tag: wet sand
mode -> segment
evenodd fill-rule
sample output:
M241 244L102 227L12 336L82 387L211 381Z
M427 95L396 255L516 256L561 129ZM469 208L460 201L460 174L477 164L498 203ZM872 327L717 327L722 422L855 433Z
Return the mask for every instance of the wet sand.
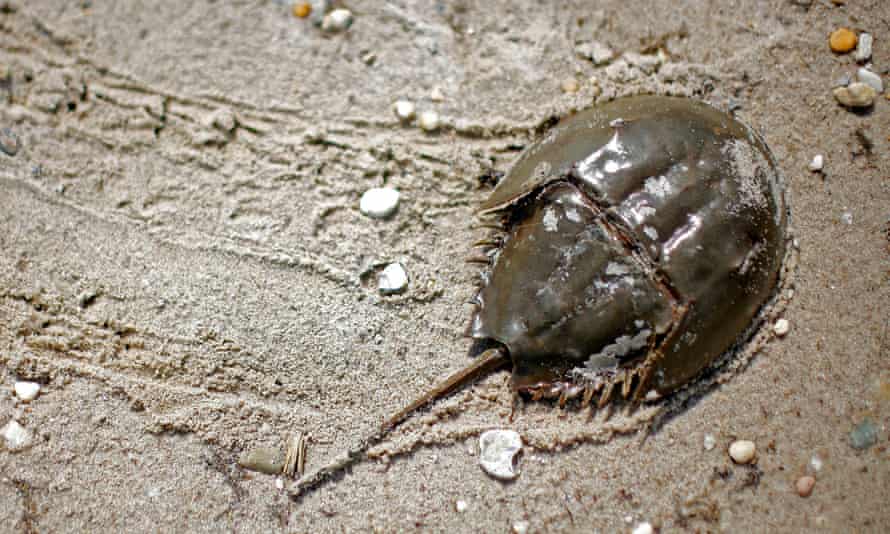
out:
M890 248L890 102L881 95L871 110L853 113L835 103L831 84L857 68L853 56L830 53L827 35L840 25L874 34L874 69L890 68L890 19L880 0L846 2L688 2L679 7L644 2L417 2L349 3L356 20L345 33L327 34L277 2L28 2L0 1L0 128L9 127L22 143L16 155L0 154L0 427L13 418L32 434L30 448L12 452L0 443L0 532L158 531L511 531L628 531L645 521L665 531L885 531L890 517ZM615 97L643 92L688 95L727 109L762 133L785 175L799 255L793 297L782 315L791 325L787 336L769 341L746 365L725 369L719 384L692 395L652 433L645 432L655 411L596 413L527 402L512 420L508 373L497 373L412 418L341 479L295 501L287 493L292 482L238 467L242 451L281 446L294 430L310 434L307 470L317 469L366 436L406 401L467 363L468 340L462 337L479 268L462 262L481 232L473 229L474 210L489 192L478 177L501 170L556 117ZM486 476L478 466L478 435L489 428L514 428L525 441L518 480L506 484ZM361 192L384 183L402 192L396 215L373 221L358 211ZM442 126L435 134L397 120L391 105L400 98L440 114ZM375 275L392 260L403 263L411 280L406 293L379 296ZM598 66L577 54L579 44L595 40L629 56ZM875 422L878 442L862 451L850 447L849 432L865 418ZM735 438L757 444L756 465L735 466L726 451ZM11 392L16 379L42 383L38 399L23 405ZM798 497L794 481L809 473L817 480L810 498ZM826 157L823 174L806 169L815 154ZM578 93L563 91L568 79L578 81Z

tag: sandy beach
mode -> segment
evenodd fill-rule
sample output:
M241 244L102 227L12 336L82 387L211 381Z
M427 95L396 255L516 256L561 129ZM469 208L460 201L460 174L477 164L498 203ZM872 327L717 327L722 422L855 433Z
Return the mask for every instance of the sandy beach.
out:
M890 90L859 110L840 105L832 89L862 80L861 67L890 84L890 13L885 0L587 1L402 1L336 3L351 13L351 23L323 20L322 1L303 19L284 1L0 0L0 356L0 532L633 532L844 532L887 532L890 524ZM760 343L678 396L639 410L556 409L553 402L526 402L513 414L508 372L497 372L410 418L338 479L294 499L295 478L246 469L238 460L255 450L283 451L290 435L307 435L306 472L318 470L374 432L386 417L468 362L465 331L480 266L463 262L480 236L474 213L492 189L484 177L507 171L514 158L563 116L619 97L643 93L686 96L729 110L763 136L784 175L797 253L786 287L794 296L756 335ZM524 440L515 481L498 481L479 468L479 435L489 429L514 429ZM396 213L377 220L359 210L362 193L381 185L400 191ZM874 37L870 59L831 51L828 36L839 27ZM404 266L409 284L400 294L381 294L377 277L394 261ZM727 453L736 439L755 443L756 459L740 466ZM28 403L14 387L29 381L40 386ZM788 321L787 335L770 335L777 316ZM800 496L800 478L813 477L810 496ZM393 112L396 101L413 103L413 114ZM809 169L816 155L822 155L822 170Z

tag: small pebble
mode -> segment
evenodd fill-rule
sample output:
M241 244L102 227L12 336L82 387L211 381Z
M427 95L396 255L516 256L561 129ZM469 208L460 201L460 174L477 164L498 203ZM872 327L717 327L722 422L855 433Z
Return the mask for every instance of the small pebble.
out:
M514 534L526 534L528 531L530 526L528 521L517 521L512 525L512 530Z
M599 66L609 62L614 58L615 54L613 50L607 46L597 41L582 43L576 46L575 49L577 55L583 58L588 59L594 63L594 65Z
M284 454L281 450L269 448L257 448L252 450L246 451L240 456L238 463L242 468L267 474L277 474L281 473L285 463Z
M710 451L714 449L716 445L716 440L714 436L710 434L706 434L704 437L703 444L705 450Z
M39 383L27 381L19 381L14 383L14 390L17 397L24 402L30 402L36 398L41 388Z
M851 30L847 28L840 28L831 33L829 40L830 47L833 52L843 54L849 52L855 48L858 40L856 34Z
M445 96L442 90L438 86L433 88L430 95L430 99L434 102L442 102L445 100Z
M841 216L841 222L848 225L852 225L853 223L853 215L851 212L847 211L848 212L844 212Z
M808 475L799 478L795 483L795 487L799 496L802 497L809 497L812 493L816 481L814 477Z
M336 9L325 15L321 25L322 30L332 33L342 32L349 28L353 22L353 15L349 10L340 8L341 9Z
M292 12L295 17L302 18L306 18L311 14L312 10L312 5L308 2L298 2L294 4L293 3Z
M733 461L738 464L748 464L754 460L756 453L756 446L754 442L747 440L737 440L732 443L729 448L729 454Z
M392 263L385 268L381 273L378 279L378 290L384 294L396 294L404 291L408 284L408 276L404 269L400 263Z
M823 461L818 455L814 454L811 458L809 463L810 467L813 471L818 472L822 469L823 465Z
M884 89L881 76L863 67L858 69L857 74L857 80L870 86L878 93L882 93Z
M850 432L849 437L850 446L858 450L863 450L869 448L877 442L877 429L874 423L870 418L866 418Z
M858 62L863 63L869 60L872 55L873 36L868 33L861 33L859 38L855 54L855 60Z
M510 430L490 430L483 433L479 440L480 450L479 461L483 470L493 477L503 480L511 480L516 478L519 474L514 465L515 458L522 448L522 440L517 432Z
M466 511L468 507L468 505L466 501L462 500L458 500L455 504L455 508L457 512L462 513Z
M2 128L0 131L0 152L2 152L9 156L15 156L20 149L21 145L18 136L8 128Z
M31 433L15 420L10 420L3 428L0 432L5 440L7 448L11 451L19 451L28 447L31 443L32 438Z
M789 332L790 328L790 324L787 319L781 318L774 323L773 329L776 335L780 337L785 336Z
M562 82L561 87L564 92L570 94L579 92L580 86L577 80L573 78L568 78Z
M398 100L393 105L393 109L396 115L401 121L406 122L411 120L415 117L416 107L414 103L406 100Z
M644 522L639 524L633 529L632 534L653 534L654 532L653 526L649 522Z
M210 125L223 131L228 133L234 130L237 124L236 118L234 114L231 110L225 108L221 108L212 113L209 119Z
M421 129L425 131L430 132L436 131L439 127L439 118L438 114L434 111L426 111L420 114L418 123Z
M820 154L816 154L813 158L809 164L809 170L813 172L819 172L823 170L824 164L824 157Z
M859 82L855 82L846 87L839 87L833 90L833 94L839 103L847 107L854 108L866 108L872 105L877 94L874 88L865 83Z
M383 219L389 217L394 214L398 206L400 194L397 190L387 187L369 189L363 194L360 200L360 211L364 214L372 218Z

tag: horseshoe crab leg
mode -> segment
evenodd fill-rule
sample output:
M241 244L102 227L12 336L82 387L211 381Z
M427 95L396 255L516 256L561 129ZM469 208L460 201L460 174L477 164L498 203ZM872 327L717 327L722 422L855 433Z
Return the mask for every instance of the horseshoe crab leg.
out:
M369 449L380 442L394 429L416 411L470 383L505 366L511 362L508 354L501 348L494 348L483 352L467 366L453 374L433 388L410 403L398 412L386 419L377 431L363 439L353 448L346 451L327 465L303 477L292 485L289 491L292 498L298 499L327 482L342 477L346 470L366 458Z

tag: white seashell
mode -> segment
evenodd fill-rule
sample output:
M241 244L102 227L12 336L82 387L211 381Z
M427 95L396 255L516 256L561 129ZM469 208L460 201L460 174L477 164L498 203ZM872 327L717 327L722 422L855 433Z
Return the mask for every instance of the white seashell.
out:
M515 467L515 458L522 448L522 441L520 436L517 432L510 430L490 430L483 433L480 437L480 451L479 462L484 471L495 478L503 480L511 480L516 478L519 474Z
M396 210L399 202L400 194L397 190L387 187L381 188L373 188L366 191L362 196L360 200L360 211L364 214L371 217L380 219L390 217Z

